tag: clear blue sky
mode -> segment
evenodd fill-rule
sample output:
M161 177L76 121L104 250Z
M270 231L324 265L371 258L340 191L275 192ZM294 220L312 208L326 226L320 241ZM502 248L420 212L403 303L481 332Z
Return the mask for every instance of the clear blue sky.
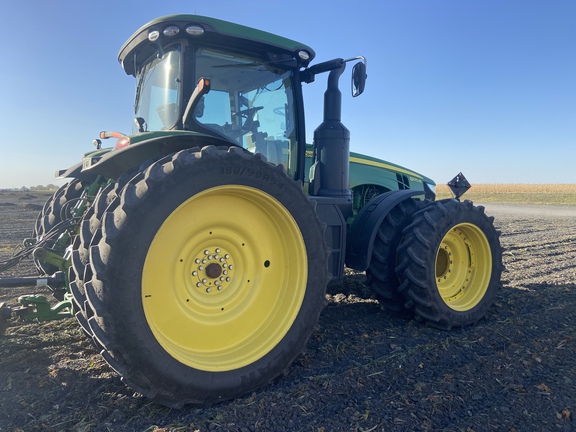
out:
M141 1L28 0L0 2L3 56L0 68L0 187L17 187L53 183L53 172L78 162L82 154L93 149L91 142L101 130L131 131L134 79L125 75L116 58L120 46L138 27L159 16L176 13L194 13L231 21L265 30L306 43L315 49L318 61L364 55L368 60L367 91L356 100L348 96L349 72L341 79L344 96L343 122L351 132L351 149L409 167L443 184L461 170L472 183L576 183L576 0L404 0L330 1L292 0L288 2L221 0L202 2L174 0L161 2ZM308 137L321 120L321 103L326 81L323 77L305 87Z

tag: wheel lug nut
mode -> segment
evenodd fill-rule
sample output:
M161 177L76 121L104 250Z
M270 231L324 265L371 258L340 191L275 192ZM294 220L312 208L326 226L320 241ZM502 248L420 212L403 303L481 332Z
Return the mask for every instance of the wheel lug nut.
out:
M208 293L210 293L211 292L211 288L207 288L206 291Z

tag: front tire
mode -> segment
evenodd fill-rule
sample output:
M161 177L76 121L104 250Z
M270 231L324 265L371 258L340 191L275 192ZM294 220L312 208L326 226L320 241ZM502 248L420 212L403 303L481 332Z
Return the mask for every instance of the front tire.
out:
M238 396L263 386L282 373L300 353L317 323L324 301L325 288L329 278L327 267L328 250L324 242L323 227L312 204L303 193L300 184L289 179L281 168L268 163L260 155L252 155L238 148L222 149L207 147L201 150L183 151L159 161L131 180L104 212L99 247L90 247L90 264L94 277L85 287L92 314L89 325L107 360L128 385L152 399L167 406L178 407L186 403L203 405Z
M403 317L412 317L412 311L406 307L406 299L403 293L399 292L398 288L400 284L396 269L398 262L397 249L403 238L403 230L412 220L412 216L424 203L410 198L398 203L383 220L375 237L370 265L366 271L367 279L367 285L374 291L382 309Z
M492 218L485 215L483 206L476 207L469 201L444 200L430 203L414 215L412 223L404 229L404 240L398 250L399 264L397 270L402 282L399 289L414 306L415 317L426 322L431 326L443 329L471 325L483 318L493 303L500 286L500 280L502 269L502 250L499 240L499 233L494 227Z

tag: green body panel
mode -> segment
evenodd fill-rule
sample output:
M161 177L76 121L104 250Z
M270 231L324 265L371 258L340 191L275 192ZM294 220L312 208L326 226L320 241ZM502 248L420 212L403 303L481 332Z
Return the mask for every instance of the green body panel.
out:
M350 152L349 188L352 190L358 186L369 185L374 185L390 191L395 190L406 189L423 190L425 182L433 187L436 183L431 179L413 171L393 163L354 152ZM313 149L312 145L307 145L306 158L305 183L309 183L309 172L313 162Z
M215 139L210 136L191 131L152 131L135 134L130 136L130 146L117 150L113 148L106 148L86 153L83 159L83 167L98 172L106 165L114 162L116 172L124 172L138 165L159 152L171 153L187 147L185 143L187 139L201 146L204 139ZM353 152L350 152L349 186L351 190L360 186L369 185L377 186L387 191L408 189L417 190L424 190L424 182L432 186L436 183L431 179L399 165L383 160ZM313 146L307 144L305 176L305 184L309 183L309 173L313 160ZM160 147L158 143L169 137L173 140L173 144L165 143ZM106 169L101 173L106 175ZM185 140L177 139L179 136Z
M435 182L431 179L413 171L393 163L368 156L352 152L350 154L350 189L363 185L370 184L382 186L390 190L403 189L423 189L423 182L435 186Z

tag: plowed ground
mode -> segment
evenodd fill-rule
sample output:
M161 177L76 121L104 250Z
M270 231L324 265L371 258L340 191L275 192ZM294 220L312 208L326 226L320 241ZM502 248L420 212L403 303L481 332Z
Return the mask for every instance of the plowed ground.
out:
M288 431L568 431L575 430L576 397L576 207L530 207L487 205L487 213L495 215L497 228L501 230L506 270L502 289L487 318L474 327L448 332L438 331L412 321L405 321L381 311L364 284L364 274L348 274L343 285L328 288L329 302L320 319L320 325L300 357L283 376L261 391L211 407L171 410L154 404L127 388L100 357L73 319L43 323L12 321L0 342L0 431ZM0 195L0 261L10 255L9 247L31 234L38 210L28 204L44 204L45 195L6 192ZM44 288L0 288L0 300L13 304L22 293L48 293ZM1 276L36 274L30 259Z

